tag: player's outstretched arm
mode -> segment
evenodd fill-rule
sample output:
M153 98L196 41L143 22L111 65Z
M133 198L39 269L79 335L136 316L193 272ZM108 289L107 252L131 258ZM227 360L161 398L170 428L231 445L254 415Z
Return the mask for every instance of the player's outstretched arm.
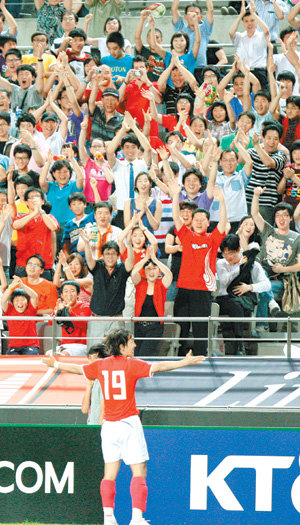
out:
M69 372L75 374L81 375L83 374L82 370L81 365L79 365L68 363L63 363L56 360L53 356L48 356L50 357L44 358L42 360L43 364L47 365L49 367L57 368L57 369Z
M204 355L192 356L192 350L190 350L184 358L180 360L176 361L165 361L152 364L151 370L152 374L156 373L169 371L177 369L188 366L193 366L198 364L204 361L205 359Z

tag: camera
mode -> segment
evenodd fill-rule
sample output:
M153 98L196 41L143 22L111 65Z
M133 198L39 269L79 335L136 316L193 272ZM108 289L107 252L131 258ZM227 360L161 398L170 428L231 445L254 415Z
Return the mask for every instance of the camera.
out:
M135 70L134 72L134 76L139 77L143 76L142 75L142 72L139 70Z
M95 70L96 74L98 74L102 72L102 67L100 66L98 67L96 67Z

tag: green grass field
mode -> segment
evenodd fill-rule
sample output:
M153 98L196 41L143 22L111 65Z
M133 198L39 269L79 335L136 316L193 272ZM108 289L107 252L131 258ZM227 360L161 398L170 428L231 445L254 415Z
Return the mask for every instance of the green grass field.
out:
M0 525L77 525L75 524L48 524L33 522L26 522L28 521L21 523L14 523L6 524L0 523ZM100 525L102 524L98 524L96 525Z

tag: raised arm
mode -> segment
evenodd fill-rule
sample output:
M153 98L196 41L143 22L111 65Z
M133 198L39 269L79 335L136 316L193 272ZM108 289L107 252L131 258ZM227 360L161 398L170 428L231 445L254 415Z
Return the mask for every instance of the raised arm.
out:
M181 0L173 0L172 6L171 7L172 23L175 25L178 21L180 17L179 6L179 1Z
M85 167L89 159L89 155L88 154L85 146L86 142L87 129L88 125L88 118L89 117L85 116L81 124L81 129L78 142L79 154L81 160L83 164Z
M48 192L49 185L47 179L48 173L51 165L53 161L53 156L51 150L49 150L47 160L43 168L39 177L39 184L42 190L46 193Z
M106 151L107 157L108 162L111 168L113 168L116 162L116 157L115 152L120 144L123 138L130 130L130 129L127 124L125 118L124 119L121 127L112 140L108 142Z
M141 50L143 45L142 38L142 33L144 25L145 22L148 16L149 12L145 10L141 10L140 18L135 32L135 46L138 53L140 53Z
M262 195L266 189L266 187L262 188L263 187L256 187L255 189L254 187L254 192L251 205L251 215L258 229L261 233L263 232L265 225L265 221L259 211L259 201L260 195Z
M96 260L93 258L89 241L89 238L87 234L84 230L80 229L79 234L82 239L84 243L84 248L86 261L89 269L92 270L94 269L96 264Z
M5 5L5 0L1 0L0 5L0 9L4 16L7 23L9 27L9 34L13 35L14 36L16 35L18 27L16 21L12 15L7 9Z
M234 42L237 30L240 23L245 13L246 13L245 0L242 0L240 13L231 26L229 31L229 35L232 41L233 42Z
M262 147L259 141L259 136L255 133L254 132L252 139L252 143L262 162L266 167L275 168L276 164L275 160L270 157L266 151Z
M81 375L83 375L82 367L83 366L69 363L64 363L60 362L53 357L55 356L49 356L42 359L42 363L49 367L50 368L54 368L65 371L71 373Z
M300 29L300 19L296 17L299 13L300 11L300 4L298 3L295 4L290 10L287 16L287 20L290 25L297 30Z
M219 204L220 218L217 226L220 233L225 233L226 229L227 221L227 214L225 201L224 194L220 186L215 186L213 193L213 198L219 202Z
M252 174L253 162L251 157L240 141L239 139L239 135L237 133L237 139L234 143L238 151L239 155L242 160L244 164L244 170L247 177L249 178Z
M190 350L183 359L176 361L165 361L161 362L153 363L151 370L152 374L169 371L182 368L188 366L194 366L201 363L205 360L205 356L192 356L192 350Z
M158 266L161 271L163 275L162 282L165 288L169 288L173 280L173 275L171 271L167 266L157 259L156 255L155 254L153 249L152 251L151 258L154 263Z
M168 181L169 192L172 198L172 213L175 226L176 230L179 231L183 225L183 221L180 216L179 199L179 195L181 191L181 187L176 180L175 177L171 177L173 178L169 180Z

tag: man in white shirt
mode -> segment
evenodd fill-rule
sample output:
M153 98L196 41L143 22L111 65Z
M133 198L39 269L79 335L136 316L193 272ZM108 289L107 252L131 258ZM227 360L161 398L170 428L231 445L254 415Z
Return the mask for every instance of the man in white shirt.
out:
M256 6L253 0L249 2L250 10L246 9L244 0L242 0L241 12L232 25L229 32L229 36L236 47L236 52L243 64L244 59L260 82L262 89L266 89L268 86L268 81L266 68L267 62L267 39L269 39L269 30L267 26L257 15L255 11ZM239 25L241 20L245 29L243 33L237 31Z
M107 159L113 172L116 191L116 206L118 211L117 216L113 219L113 224L123 229L124 227L123 215L124 209L124 202L130 198L134 198L134 182L137 175L144 171L148 172L148 168L151 164L152 152L150 144L148 140L142 132L137 127L135 121L127 111L125 115L121 128L115 136L113 140L108 143L107 148ZM124 161L117 159L115 153L120 144L125 157ZM144 150L143 159L139 159L138 155L140 144ZM134 133L128 133L131 129Z

